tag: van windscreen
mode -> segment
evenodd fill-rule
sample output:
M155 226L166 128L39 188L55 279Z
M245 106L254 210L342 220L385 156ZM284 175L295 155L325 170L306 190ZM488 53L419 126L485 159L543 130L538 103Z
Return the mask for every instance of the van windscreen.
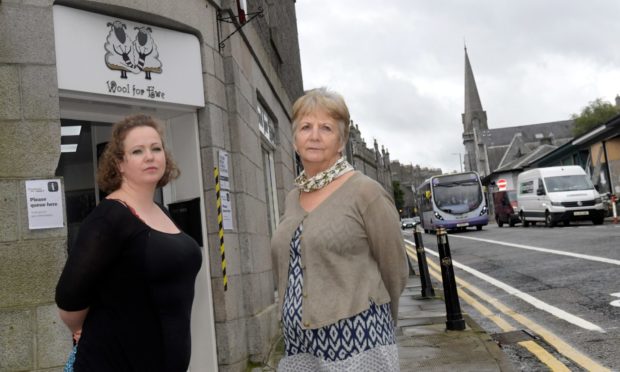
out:
M560 192L582 190L590 190L594 188L592 182L584 175L568 175L564 176L546 177L545 180L545 184L547 188L547 192Z

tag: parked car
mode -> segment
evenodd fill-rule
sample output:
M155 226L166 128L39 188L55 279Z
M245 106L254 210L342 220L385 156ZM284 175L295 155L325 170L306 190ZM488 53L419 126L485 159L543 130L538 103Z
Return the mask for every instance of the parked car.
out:
M557 166L553 167L538 168L522 172L518 177L518 212L524 227L528 227L530 223L534 224L539 221L544 222L547 227L554 227L559 221L568 226L570 221L583 220L590 220L597 225L603 223L607 210L600 195L595 189L591 181L583 169L579 166Z
M420 224L420 219L417 215L416 217L409 218L405 218L401 220L401 229L414 228L419 222Z
M502 227L504 223L508 223L510 227L514 227L516 223L520 223L521 221L518 214L516 213L517 205L517 196L515 190L510 190L508 191L500 191L493 193L493 197L495 218L498 227Z

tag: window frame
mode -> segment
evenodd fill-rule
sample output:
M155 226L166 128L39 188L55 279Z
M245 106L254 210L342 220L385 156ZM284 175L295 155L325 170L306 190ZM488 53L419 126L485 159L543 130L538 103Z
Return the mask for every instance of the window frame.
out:
M261 163L265 189L265 200L267 212L269 235L272 236L279 223L279 207L277 191L277 184L275 174L275 161L274 157L277 147L277 122L271 112L259 98L257 105L257 115L260 135Z

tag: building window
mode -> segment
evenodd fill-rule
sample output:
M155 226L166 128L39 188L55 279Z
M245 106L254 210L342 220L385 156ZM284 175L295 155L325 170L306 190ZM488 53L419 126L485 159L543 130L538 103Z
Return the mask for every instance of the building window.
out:
M265 190L265 198L268 216L267 216L269 232L271 237L279 222L278 211L277 190L275 176L274 155L276 139L275 122L263 105L259 103L257 107L257 111L262 144L261 146L263 171Z
M273 151L269 151L266 147L262 147L262 153L264 174L266 202L268 215L268 224L270 236L274 233L279 221L278 217L277 198L277 192L275 178L273 155Z
M266 140L273 146L275 146L275 131L274 120L272 119L267 111L261 103L258 103L257 110L259 122L259 128L261 133Z

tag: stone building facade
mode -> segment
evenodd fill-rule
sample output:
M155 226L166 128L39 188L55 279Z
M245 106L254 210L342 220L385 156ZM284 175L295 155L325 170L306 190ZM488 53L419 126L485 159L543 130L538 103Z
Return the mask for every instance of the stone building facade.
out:
M98 152L108 138L110 125L130 113L146 112L160 119L166 128L168 145L183 174L158 194L159 200L169 206L187 205L195 210L200 221L196 233L203 241L203 264L197 280L192 323L192 371L245 371L250 362L262 361L278 333L269 240L283 210L283 202L296 174L290 123L292 102L303 93L294 0L271 1L265 0L248 1L247 19L261 7L264 13L222 43L239 25L237 0L183 0L177 1L91 0L37 1L4 0L0 1L0 251L0 355L0 371L60 371L70 348L70 335L58 318L53 293L70 245L81 221L100 198L93 176ZM63 203L59 227L39 229L30 228L35 216L27 209L28 181L60 180ZM158 53L114 55L115 31L124 31L130 41L139 34L153 40ZM214 168L219 168L222 191L226 201L224 235L228 287L224 291L218 230Z
M390 156L388 151L382 146L380 151L377 141L374 140L372 149L368 147L361 134L359 127L352 122L350 128L349 139L347 144L346 153L347 159L355 169L361 172L380 183L386 189L390 195L393 195L392 180L392 173L390 169Z

